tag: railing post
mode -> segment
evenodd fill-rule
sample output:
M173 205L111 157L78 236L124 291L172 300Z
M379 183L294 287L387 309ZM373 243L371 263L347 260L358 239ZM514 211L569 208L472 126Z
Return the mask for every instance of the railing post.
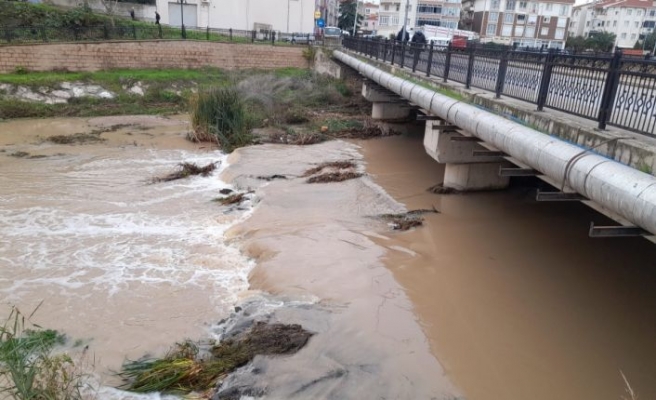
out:
M75 25L73 28L74 38L76 41L79 40L79 34L78 29Z
M606 125L610 119L612 112L612 108L619 84L620 71L622 54L621 51L616 51L612 58L609 66L609 70L607 75L601 102L598 119L598 128L602 130L606 129Z
M136 26L132 25L132 29L133 39L135 40L137 39Z
M210 38L210 31L209 24L206 28L206 38L209 42Z
M546 103L552 72L555 56L554 51L549 51L546 56L545 60L545 64L542 76L537 102L537 110L542 111Z
M452 48L450 41L447 47L445 56L444 77L442 81L447 82L449 74L450 69L450 65L452 49Z
M468 64L466 78L466 84L465 82L466 89L470 89L471 85L474 63L474 52L473 48L468 48L469 57L468 58Z
M432 40L429 45L429 50L427 64L426 73L426 77L430 77L431 68L432 64L433 54L433 45Z
M162 28L160 24L156 25L158 26L158 33L159 39L162 39L163 37L163 33Z
M40 26L39 29L41 37L43 42L47 42L47 38L45 28L42 26Z
M387 38L384 43L383 50L383 62L386 62L386 58L388 49L389 42L389 38Z
M271 37L271 41L272 45L275 45L275 40L276 32L274 31L272 31Z
M411 50L413 54L413 58L412 71L413 73L416 72L416 67L418 63L420 51L420 49L419 45L415 43L414 45L411 45Z
M499 99L502 93L507 70L508 59L509 51L504 49L502 56L500 60L499 69L495 86L495 98Z
M403 39L401 46L401 54L400 67L403 68L404 68L405 52L406 45L406 41L404 40Z
M251 42L254 43L256 36L256 32L254 29L251 33Z
M186 30L184 25L182 25L181 28L181 35L182 39L186 39Z
M233 31L231 27L229 30L229 40L232 41L233 39Z
M395 59L396 45L396 40L393 39L391 42L392 42L392 47L391 62L392 67L394 64Z

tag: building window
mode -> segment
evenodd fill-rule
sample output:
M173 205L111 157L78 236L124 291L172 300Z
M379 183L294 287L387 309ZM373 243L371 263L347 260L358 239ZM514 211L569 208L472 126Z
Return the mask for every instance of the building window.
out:
M621 39L626 39L627 34L626 33L622 33L621 35Z
M537 13L538 5L538 3L534 2L530 2L529 5L529 13Z
M638 9L637 12L637 16L642 16L643 11L640 9Z
M535 35L535 27L529 26L527 26L524 33L524 37L528 37L533 38Z
M515 35L516 37L520 37L523 36L524 32L524 26L516 26L515 29Z
M490 9L493 10L499 10L500 2L499 0L492 0L491 3Z
M635 40L636 38L636 34L634 33L635 34L631 34L631 40Z
M443 26L440 19L417 19L416 26L422 26L426 25L437 26Z
M650 10L649 15L649 16L653 17L656 16L656 10Z
M537 15L529 15L528 18L528 24L531 25L535 25L537 22Z
M507 0L505 10L508 11L514 11L515 9L515 0Z
M499 14L500 13L494 12L490 12L488 18L488 22L490 22L494 23L498 22Z
M368 8L365 9L365 14L368 15L371 13L371 10Z
M497 24L488 24L487 27L486 35L489 36L496 36L497 26Z
M551 3L546 3L545 8L546 11L552 11L553 9L553 4Z
M412 6L412 4L408 4L407 9L408 7L408 12L411 12Z
M523 10L522 11L526 10L528 6L528 2L526 1L520 1L519 4L519 10Z
M400 4L397 3L396 6L396 10L397 12L400 11Z
M630 8L626 10L626 15L628 16L632 15L632 13L633 9L630 9Z
M514 14L508 13L504 13L504 23L508 24L512 24L514 21Z
M562 28L566 27L567 25L567 18L558 18L557 25L557 27Z
M543 27L542 29L541 27L540 35L543 36L548 36L549 32L549 28L547 27Z
M559 14L561 16L567 16L569 12L569 6L567 5L560 5Z
M543 17L543 24L549 24L550 22L550 17Z
M437 15L442 14L442 7L440 6L436 6L425 4L419 4L417 11L418 13L439 14Z
M502 36L507 37L513 36L512 35L512 31L513 25L503 25L502 30Z
M380 26L387 26L389 23L389 16L380 16L379 23Z
M613 27L617 27L617 20L614 20L613 23Z
M656 25L656 21L644 21L643 26L643 28L654 28Z
M564 39L565 34L565 30L561 28L557 28L555 32L555 39Z
M627 28L629 27L629 21L624 21L624 27Z
M387 4L384 5L384 10L387 11L389 11L389 5Z
M398 26L399 24L399 16L392 16L391 19L391 25L394 26Z
M526 20L526 15L524 14L518 14L517 17L517 23L522 25L525 24Z
M367 21L365 21L364 26L365 28L369 28L367 27L369 26Z

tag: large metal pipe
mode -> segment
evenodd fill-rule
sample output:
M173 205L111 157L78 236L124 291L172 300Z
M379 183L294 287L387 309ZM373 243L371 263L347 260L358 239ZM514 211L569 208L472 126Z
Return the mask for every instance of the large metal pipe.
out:
M334 57L356 70L365 77L398 94L412 102L490 144L521 162L539 171L556 182L564 182L566 186L585 196L599 205L651 233L656 235L656 177L650 175L596 154L589 153L584 157L580 157L582 149L559 139L539 132L515 122L428 89L407 80L395 76L339 51L334 51Z

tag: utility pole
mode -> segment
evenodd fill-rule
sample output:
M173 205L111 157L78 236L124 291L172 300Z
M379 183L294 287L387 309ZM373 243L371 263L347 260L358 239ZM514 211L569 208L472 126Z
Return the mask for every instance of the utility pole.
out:
M406 27L408 17L409 1L410 0L406 0L405 10L405 14L403 23L402 36L402 41L405 41Z
M289 33L290 31L289 27L290 19L290 0L287 0L288 5L287 14L287 28L286 32Z
M352 36L355 37L356 35L357 22L358 12L359 0L355 0L355 6L354 19L354 23L353 27Z

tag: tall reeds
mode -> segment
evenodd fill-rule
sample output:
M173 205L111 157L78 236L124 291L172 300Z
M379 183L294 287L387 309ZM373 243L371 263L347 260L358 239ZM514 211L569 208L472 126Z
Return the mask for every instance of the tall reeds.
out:
M253 140L250 131L252 126L246 105L237 91L231 88L217 87L219 88L211 88L201 91L191 102L192 124L194 132L189 135L189 139L193 141L209 141L217 143L226 152L230 152L236 148L250 144Z

